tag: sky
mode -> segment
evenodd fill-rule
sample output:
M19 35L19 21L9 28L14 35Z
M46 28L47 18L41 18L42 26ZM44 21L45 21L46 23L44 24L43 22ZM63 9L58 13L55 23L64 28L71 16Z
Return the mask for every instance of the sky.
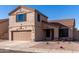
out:
M48 20L55 20L68 19L75 19L76 23L76 28L79 29L79 5L27 5L27 7L28 7L39 10L41 12L47 16L48 16ZM0 5L0 19L4 19L9 17L8 14L9 13L17 7L19 5Z

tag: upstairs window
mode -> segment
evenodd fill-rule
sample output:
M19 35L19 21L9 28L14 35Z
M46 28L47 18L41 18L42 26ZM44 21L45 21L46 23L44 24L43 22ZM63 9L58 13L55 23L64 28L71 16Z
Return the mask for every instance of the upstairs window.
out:
M38 14L37 17L38 22L40 22L40 14Z
M22 22L26 21L26 14L17 14L16 17L16 22Z

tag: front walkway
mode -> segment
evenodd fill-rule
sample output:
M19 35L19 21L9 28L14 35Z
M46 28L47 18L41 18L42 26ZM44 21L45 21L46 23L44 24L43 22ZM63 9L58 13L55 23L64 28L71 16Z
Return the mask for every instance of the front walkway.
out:
M17 51L30 52L55 52L53 53L62 52L62 53L65 52L69 52L67 53L72 52L72 53L75 52L79 52L79 42L48 42L50 43L42 42L36 42L22 41L1 41L0 44L0 49L4 49L8 50L6 49L11 50Z

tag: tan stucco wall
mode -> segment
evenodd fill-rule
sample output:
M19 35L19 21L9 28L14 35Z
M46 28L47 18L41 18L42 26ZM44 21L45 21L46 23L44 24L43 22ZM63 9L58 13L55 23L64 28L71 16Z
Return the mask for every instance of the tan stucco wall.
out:
M34 15L35 13L29 10L25 9L23 9L23 12L20 12L20 10L18 10L11 15L9 17L10 21L9 19L9 27L16 26L20 26L21 24L24 25L34 25ZM26 21L24 22L16 22L16 14L21 14L24 13L26 14Z
M22 13L26 13L26 21L24 22L16 22L16 14L19 13L20 15L20 11L21 10L18 10L11 15L9 17L9 40L13 39L12 38L11 31L24 30L32 30L32 34L31 37L33 41L35 38L35 12L32 11L27 9L23 9L23 12L21 12ZM19 28L22 27L22 29Z
M79 30L75 29L74 32L74 40L78 40L79 42Z
M73 34L74 36L74 28L72 27L70 28L69 29L69 40L73 40L74 39Z
M45 30L44 32L43 27L42 20L45 21L47 21L47 17L44 17L44 16L40 14L40 22L37 21L37 14L39 14L37 11L35 14L36 18L35 16L35 39L37 40L41 40L45 39Z

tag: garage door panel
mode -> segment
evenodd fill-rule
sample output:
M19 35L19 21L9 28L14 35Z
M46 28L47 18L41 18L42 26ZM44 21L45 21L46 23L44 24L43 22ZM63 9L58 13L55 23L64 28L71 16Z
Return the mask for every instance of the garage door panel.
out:
M31 40L31 31L20 31L18 32L13 32L13 40L27 40L27 41Z

